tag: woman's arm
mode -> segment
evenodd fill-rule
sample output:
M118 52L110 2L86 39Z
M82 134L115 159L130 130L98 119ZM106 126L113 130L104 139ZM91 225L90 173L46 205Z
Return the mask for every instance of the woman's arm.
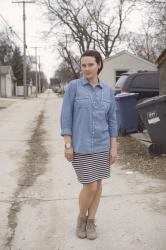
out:
M110 154L110 159L112 165L117 159L117 138L116 137L112 137L111 140L110 144L111 142Z
M112 91L113 90L109 90L112 92L110 93L111 97L110 95L111 102L108 114L108 119L109 133L111 138L117 137L118 135L117 123L116 112L116 103L114 95Z
M74 96L74 90L72 82L70 82L66 90L64 95L62 107L61 112L61 134L62 136L67 135L72 135L72 126L73 114Z
M118 131L117 127L116 110L116 104L114 95L111 89L111 103L109 111L109 122L108 126L109 124L110 141L110 146L111 144L110 151L110 156L111 164L112 164L116 161L117 157L117 141Z
M75 82L71 82L67 88L64 96L62 108L61 113L61 134L64 138L64 144L70 147L68 148L65 147L64 152L65 156L69 162L73 160L73 156L72 139L72 133L73 115L73 111L74 101L76 89L75 86L76 88Z

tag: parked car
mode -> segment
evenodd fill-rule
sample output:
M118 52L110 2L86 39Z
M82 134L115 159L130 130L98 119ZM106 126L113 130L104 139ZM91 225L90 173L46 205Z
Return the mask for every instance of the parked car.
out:
M128 72L121 75L115 86L115 94L117 94L123 92L132 92L139 93L138 98L138 100L147 98L159 95L159 72L157 71L139 71L134 73L132 72Z
M59 89L59 87L57 86L53 86L52 89L54 92L54 93L58 93Z

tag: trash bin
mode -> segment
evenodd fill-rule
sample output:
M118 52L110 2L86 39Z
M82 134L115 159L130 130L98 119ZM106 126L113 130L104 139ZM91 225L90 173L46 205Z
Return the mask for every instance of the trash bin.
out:
M147 99L141 103L137 104L136 108L138 111L148 131L150 137L152 141L152 143L149 148L149 153L154 156L155 156L166 153L166 95L162 95L164 96L158 96L151 98Z
M116 104L116 109L118 128L118 134L122 136L127 134L128 133L134 132L138 131L138 121L139 119L138 114L136 110L136 106L138 93L120 93L115 96Z

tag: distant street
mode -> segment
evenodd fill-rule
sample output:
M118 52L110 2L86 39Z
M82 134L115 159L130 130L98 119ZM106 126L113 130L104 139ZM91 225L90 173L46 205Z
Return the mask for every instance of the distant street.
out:
M62 97L59 97L50 90L47 90L44 94L40 94L38 98L22 99L15 102L7 108L0 110L0 228L0 250L103 250L166 250L166 185L164 180L157 179L141 174L136 171L128 171L121 168L123 167L117 164L112 166L112 175L110 179L104 180L102 199L98 212L96 221L97 227L98 237L95 241L83 240L76 238L75 233L75 225L78 212L78 194L81 186L77 181L74 171L70 163L64 158L63 146L63 139L60 135L60 111L62 103Z

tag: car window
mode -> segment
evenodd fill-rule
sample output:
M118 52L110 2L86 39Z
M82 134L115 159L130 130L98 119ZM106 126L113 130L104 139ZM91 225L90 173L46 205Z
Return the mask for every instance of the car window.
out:
M133 80L132 83L132 85L130 85L131 87L138 88L150 88L150 89L154 88L158 88L158 78L159 78L158 74L139 74L141 75L136 75Z
M129 71L127 70L116 70L116 83L118 81L121 76L127 72Z
M116 83L115 87L120 88L122 88L124 84L125 83L127 78L128 78L128 75L122 75Z

